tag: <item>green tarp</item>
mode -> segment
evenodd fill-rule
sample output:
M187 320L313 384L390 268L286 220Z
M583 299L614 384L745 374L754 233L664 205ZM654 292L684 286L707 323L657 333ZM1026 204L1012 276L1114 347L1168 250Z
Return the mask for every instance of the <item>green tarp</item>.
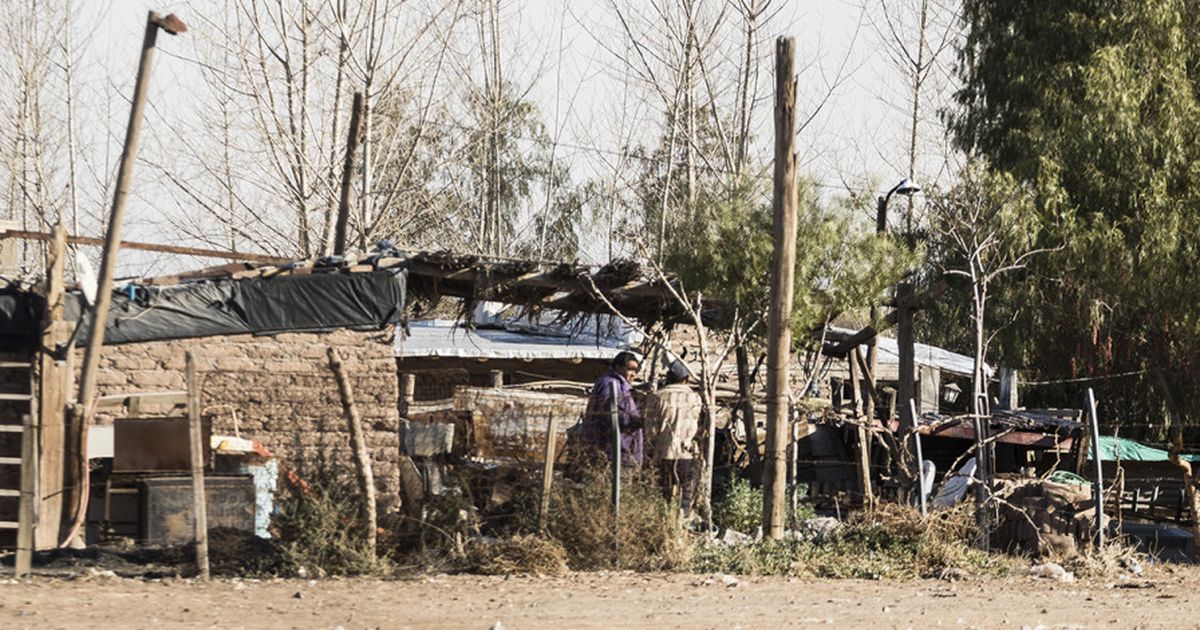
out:
M1128 461L1168 461L1168 451L1151 447L1129 439L1110 436L1100 436L1099 440L1101 448L1102 461L1113 461L1118 459ZM1200 454L1190 454L1186 453L1181 455L1183 459L1191 461L1200 461ZM1089 450L1089 458L1093 451Z

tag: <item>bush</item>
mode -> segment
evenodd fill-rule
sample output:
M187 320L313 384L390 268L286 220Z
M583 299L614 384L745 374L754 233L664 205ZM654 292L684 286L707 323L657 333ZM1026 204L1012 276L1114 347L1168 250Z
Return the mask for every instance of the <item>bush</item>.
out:
M557 484L552 495L547 523L547 534L559 542L566 551L568 565L574 570L589 570L615 568L649 571L672 570L688 566L691 549L690 539L678 520L677 507L663 499L650 471L634 473L627 481L623 481L619 523L614 525L611 503L611 483L607 469L599 467L582 471L580 481Z
M364 523L361 518L358 489L344 476L326 470L299 483L288 482L277 500L277 513L272 522L285 573L300 574L302 570L319 575L358 575L376 573L386 568L386 563L375 557L367 546Z
M753 535L762 525L763 505L763 493L761 489L752 487L748 480L734 477L725 487L724 493L714 501L714 522L723 529L731 529L744 533ZM790 526L813 517L814 513L812 507L803 503L798 505L789 522Z
M913 509L896 505L886 505L879 509L863 514L840 530L819 541L797 539L767 540L747 545L703 544L695 551L693 569L700 572L718 572L760 575L789 575L831 578L889 579L923 577L940 577L952 569L973 574L1003 575L1012 571L1019 562L1009 556L988 554L973 548L975 531L970 505L922 517Z

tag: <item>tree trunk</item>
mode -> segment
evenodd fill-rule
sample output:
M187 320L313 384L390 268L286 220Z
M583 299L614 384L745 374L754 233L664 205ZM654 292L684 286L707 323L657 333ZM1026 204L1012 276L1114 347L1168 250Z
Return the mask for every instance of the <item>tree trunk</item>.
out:
M750 480L753 486L758 487L761 483L761 468L756 420L754 414L754 402L752 398L752 385L747 351L743 340L739 340L735 348L739 390L739 406L741 418L746 435L746 447L748 455Z

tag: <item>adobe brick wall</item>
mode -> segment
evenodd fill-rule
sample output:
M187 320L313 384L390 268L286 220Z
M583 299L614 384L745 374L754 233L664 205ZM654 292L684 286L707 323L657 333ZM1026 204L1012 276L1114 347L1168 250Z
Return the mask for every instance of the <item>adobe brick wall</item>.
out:
M101 394L184 389L185 352L192 349L202 383L202 408L213 420L214 433L233 434L235 409L241 435L259 441L277 455L283 465L302 473L321 460L343 462L348 473L353 470L352 455L335 379L327 364L326 347L337 347L349 373L371 451L381 513L395 506L398 501L398 389L395 360L388 333L340 331L329 333L290 333L268 336L244 335L109 346L102 351L98 383Z

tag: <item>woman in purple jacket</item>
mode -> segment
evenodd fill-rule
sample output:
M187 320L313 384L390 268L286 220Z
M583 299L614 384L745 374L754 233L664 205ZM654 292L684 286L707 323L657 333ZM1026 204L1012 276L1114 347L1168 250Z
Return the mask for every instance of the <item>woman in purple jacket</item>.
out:
M583 438L586 444L597 451L607 454L610 461L612 456L612 426L610 413L611 383L617 383L617 400L618 420L621 436L621 467L639 467L643 460L643 418L632 395L632 381L640 367L640 362L633 352L623 351L614 357L609 370L596 381L590 393L587 409L583 421Z

